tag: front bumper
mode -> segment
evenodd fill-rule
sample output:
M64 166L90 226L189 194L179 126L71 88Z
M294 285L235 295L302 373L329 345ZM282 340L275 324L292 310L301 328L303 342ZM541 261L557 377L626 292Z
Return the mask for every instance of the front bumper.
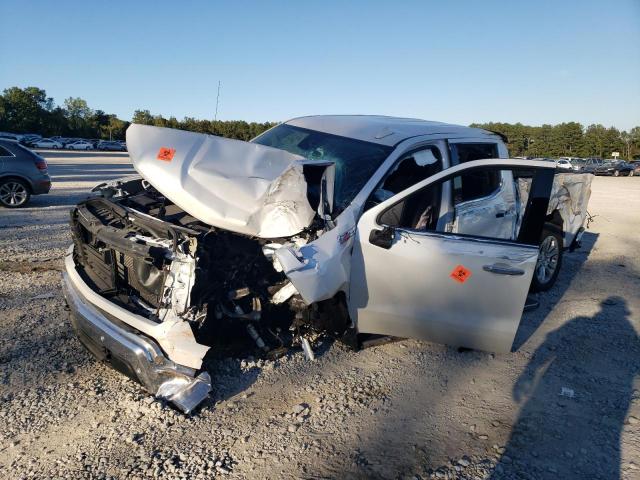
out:
M149 392L172 403L183 412L189 413L200 403L207 398L211 388L210 375L206 371L196 375L196 370L177 364L166 357L157 343L97 307L84 298L75 282L82 281L79 276L64 272L62 284L65 297L72 313L71 322L80 342L98 359L108 363L117 370L143 385Z

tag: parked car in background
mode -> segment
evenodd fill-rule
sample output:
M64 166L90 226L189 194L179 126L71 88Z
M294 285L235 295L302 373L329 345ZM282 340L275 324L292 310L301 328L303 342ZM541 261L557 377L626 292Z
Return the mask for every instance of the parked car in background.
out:
M48 138L44 138L33 142L31 142L32 147L36 148L53 149L59 149L63 148L63 144L54 140Z
M115 141L100 141L97 146L96 148L99 150L108 151L125 151L125 149L119 142Z
M66 145L66 149L67 148L71 150L93 150L94 148L93 144L91 142L84 140L78 140L76 141Z
M562 158L561 158L556 161L556 164L557 168L565 170L569 170L573 171L579 169L579 167L574 166L570 160Z
M0 139L11 140L16 141L20 141L22 137L21 135L8 133L3 132L1 133L0 134Z
M42 138L42 136L38 134L24 134L20 140L20 143L27 146L30 146L30 142L31 143L38 140Z
M10 208L15 208L25 206L32 195L44 194L48 193L51 187L51 181L47 171L47 164L44 158L15 141L5 140L0 139L0 205Z
M580 163L582 159L578 157L560 157L558 160L558 168L569 170L578 171L580 170Z
M604 162L601 158L586 158L580 162L580 171L583 173L595 173L596 168L600 167Z
M634 172L634 167L630 164L625 161L621 160L615 161L608 161L603 163L595 168L594 174L597 175L625 176L633 176Z
M68 148L68 146L75 143L76 142L80 141L84 141L84 139L78 138L68 138L63 142L64 148Z

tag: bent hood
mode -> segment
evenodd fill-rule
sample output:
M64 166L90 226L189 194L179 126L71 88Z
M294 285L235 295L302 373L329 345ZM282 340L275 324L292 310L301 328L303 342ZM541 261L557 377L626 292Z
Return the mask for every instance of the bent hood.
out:
M302 166L307 162L303 157L278 149L257 144L209 135L166 128L132 124L126 131L126 142L131 160L136 171L158 191L192 216L210 225L235 232L265 238L285 237L295 235L310 225L315 213L307 197L307 184Z

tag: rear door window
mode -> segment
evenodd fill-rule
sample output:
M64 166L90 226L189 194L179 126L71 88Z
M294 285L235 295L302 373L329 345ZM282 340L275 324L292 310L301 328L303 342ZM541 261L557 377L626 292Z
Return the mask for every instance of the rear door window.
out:
M0 157L13 157L14 155L8 150L2 146L0 146Z
M453 202L454 206L466 202L490 196L500 188L501 180L501 172L497 170L474 170L456 177L453 180Z
M489 196L498 190L501 184L501 175L499 171L495 170L473 170L455 178L453 182L453 206L469 201ZM452 165L457 165L475 160L498 158L498 145L494 143L453 143L449 145L451 157Z

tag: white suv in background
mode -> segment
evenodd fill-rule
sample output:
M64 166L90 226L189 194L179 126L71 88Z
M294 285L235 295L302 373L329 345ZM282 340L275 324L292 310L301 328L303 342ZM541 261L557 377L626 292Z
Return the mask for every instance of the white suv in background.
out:
M578 171L581 168L577 165L573 165L572 160L577 160L577 158L573 157L562 157L557 160L556 164L557 168L561 169Z
M89 142L84 140L79 140L77 141L66 145L66 148L72 150L91 150L94 148L92 143Z

